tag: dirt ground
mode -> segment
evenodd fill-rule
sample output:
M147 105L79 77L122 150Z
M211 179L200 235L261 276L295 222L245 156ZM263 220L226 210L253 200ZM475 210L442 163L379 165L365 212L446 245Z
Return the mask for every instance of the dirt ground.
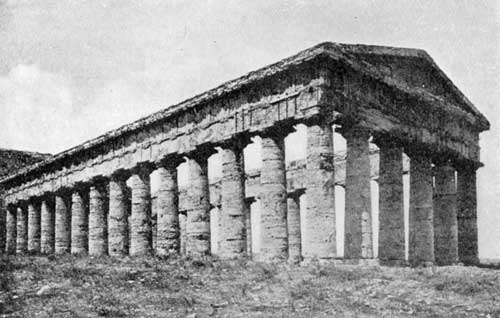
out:
M500 317L500 270L459 266L412 269L404 268L357 266L312 263L306 266L272 265L258 263L246 260L223 262L215 258L199 260L182 259L130 258L115 259L106 257L99 258L64 256L34 257L3 257L0 264L0 317L258 317Z

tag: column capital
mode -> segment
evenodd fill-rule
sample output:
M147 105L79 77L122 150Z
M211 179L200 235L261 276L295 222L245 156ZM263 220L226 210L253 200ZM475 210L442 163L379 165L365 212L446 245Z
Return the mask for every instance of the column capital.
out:
M282 125L275 125L271 127L266 128L259 132L258 135L263 138L278 138L283 139L289 135L291 133L296 131L292 124L284 124Z
M373 134L372 132L373 139L372 143L376 144L379 148L404 148L404 144L399 138L386 134L374 132Z
M457 171L462 171L466 170L467 171L474 172L483 166L484 165L480 162L467 160L455 160L454 162L453 160L453 165Z
M113 181L121 181L125 182L126 181L130 178L131 174L131 171L124 169L118 169L113 172L112 173L109 178Z
M193 160L201 164L202 163L207 161L209 157L218 152L216 150L213 144L205 144L197 147L196 148L196 149L185 154L185 156L189 159Z
M184 159L181 155L175 154L170 154L155 162L155 166L157 169L161 167L165 168L169 170L176 169L183 161L184 163Z
M290 192L287 193L287 198L292 198L297 201L300 200L300 196L304 194L305 193L305 189L295 189L294 191Z
M135 165L130 171L131 174L136 174L140 176L149 176L154 169L155 169L155 165L152 163L147 161L145 162L140 162Z
M251 143L252 143L250 134L238 134L227 140L220 142L219 146L223 149L231 149L235 150L239 152L242 152L245 147Z
M363 137L367 139L371 136L372 132L371 130L365 127L355 124L351 124L353 125L344 125L338 128L336 128L336 132L340 133L345 138L347 139L351 137L355 137L359 138Z

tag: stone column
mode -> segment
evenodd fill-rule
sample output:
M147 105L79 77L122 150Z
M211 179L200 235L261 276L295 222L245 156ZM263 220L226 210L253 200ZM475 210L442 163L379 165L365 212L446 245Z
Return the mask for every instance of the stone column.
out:
M211 252L210 243L210 207L209 194L208 171L208 158L211 152L200 151L200 153L193 154L192 158L188 160L189 168L189 181L188 196L189 200L187 213L186 226L186 255L198 256L207 255Z
M27 245L28 252L35 253L40 253L40 242L41 236L40 238L41 232L40 225L41 225L40 221L41 216L40 215L40 205L35 202L30 202L28 205L28 247Z
M255 198L250 198L245 200L245 224L246 230L245 228L246 238L246 248L247 256L251 258L252 256L252 231L251 206L254 201L255 203Z
M22 254L27 252L27 240L28 236L27 229L27 212L25 204L21 203L17 208L17 229L16 252L18 254Z
M346 164L345 217L345 228L344 257L347 259L368 259L373 257L372 234L371 207L371 171L369 153L369 132L363 128L355 127L351 127L344 134L347 144Z
M177 167L180 162L179 158L170 157L161 163L157 169L159 180L157 195L156 213L157 217L157 232L156 255L163 255L178 254L180 251L180 236L179 213L179 195L177 177Z
M54 246L55 242L54 239L55 231L54 224L55 220L54 211L53 207L51 203L49 203L48 198L44 198L41 204L41 252L45 254L50 254L54 253Z
M0 255L5 253L6 249L6 217L7 211L4 205L3 201L0 197Z
M439 163L435 168L435 182L434 205L434 238L435 260L438 265L449 265L457 263L458 259L457 232L457 208L456 193L455 170L451 165L444 163Z
M88 249L88 229L87 206L86 190L82 186L80 189L76 189L72 194L71 215L71 254L86 254Z
M300 197L298 193L294 193L289 195L287 199L287 214L288 236L288 247L289 261L293 263L299 263L302 259L301 229L300 216Z
M89 192L89 227L88 225L89 234L88 247L89 255L101 256L106 254L108 248L107 237L106 197L107 193L104 182L103 180L93 180Z
M261 220L260 224L261 238L261 246L259 256L263 261L282 261L287 260L288 256L287 206L287 189L285 163L284 133L277 131L274 133L270 132L262 136L262 146L261 155L262 159L260 196L261 204Z
M478 242L477 217L476 166L468 165L462 165L457 168L457 200L458 206L457 210L458 232L458 253L459 261L467 265L471 265L478 264Z
M140 165L134 169L131 179L132 210L131 215L131 236L130 255L132 256L149 254L151 251L151 223L150 225L151 207L150 180L150 167L147 165Z
M395 143L388 140L377 142L380 150L379 173L379 239L378 256L382 264L395 265L402 265L405 261L405 236L404 213L403 184L403 158L402 160L403 149Z
M223 258L234 258L244 256L246 253L247 244L246 239L246 228L245 215L246 211L245 196L245 178L243 149L247 142L242 140L234 140L223 146L222 155L221 205L221 211L220 215L219 242L220 242L218 254Z
M128 192L126 182L128 176L120 172L116 172L111 178L109 185L109 204L108 227L108 253L112 256L120 256L128 253L128 217L127 200Z
M71 220L69 212L70 204L69 200L67 199L66 194L58 193L55 197L55 253L60 254L70 252L70 247L71 237L70 226Z
M304 223L304 242L303 253L305 258L334 258L336 255L336 236L334 174L334 159L333 136L332 126L326 123L309 125L307 129L306 168L306 209Z
M434 261L434 243L433 220L433 185L431 159L428 157L424 154L410 154L410 197L409 220L409 261L411 265L431 265Z
M6 252L9 254L15 254L16 250L17 230L17 210L14 206L9 206L7 209L6 222Z
M180 237L180 254L182 255L186 255L186 242L187 238L186 233L186 229L187 213L179 213L179 217Z

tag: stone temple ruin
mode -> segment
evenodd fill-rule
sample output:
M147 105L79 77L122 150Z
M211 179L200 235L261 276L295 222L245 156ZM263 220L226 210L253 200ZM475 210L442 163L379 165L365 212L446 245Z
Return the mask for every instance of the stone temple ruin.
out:
M337 258L334 184L339 181L345 189L344 259L359 261L374 259L370 190L374 161L370 159L370 142L378 147L376 180L379 186L379 228L378 259L385 264L474 264L478 262L476 207L476 171L480 166L479 133L489 129L489 122L454 85L424 51L400 48L323 43L115 130L63 152L21 169L1 179L3 203L0 250L10 253L68 253L98 255L188 254L195 257L210 254L210 212L212 204L220 207L218 253L223 258L252 256L250 202L260 200L260 252L254 257L263 261ZM286 170L284 139L298 123L307 126L306 160ZM255 135L261 138L262 169L254 174L245 174L243 150ZM409 159L409 242L405 241L403 186L403 152ZM216 185L209 186L207 160L218 148L222 154L222 178ZM346 141L345 161L334 161L333 132L341 134ZM179 192L177 168L185 160L189 168L189 187ZM158 177L158 190L151 204L150 175L154 170ZM305 195L305 206L299 206L298 195ZM342 179L337 171L341 165L346 165ZM408 247L408 261L405 257L405 243Z

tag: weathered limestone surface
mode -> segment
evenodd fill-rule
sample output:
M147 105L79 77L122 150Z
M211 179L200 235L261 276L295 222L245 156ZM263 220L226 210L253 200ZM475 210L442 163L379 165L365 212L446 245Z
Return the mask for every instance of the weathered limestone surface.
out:
M186 229L187 217L186 213L179 213L179 217L180 237L180 251L181 255L186 255L186 246L187 234Z
M275 136L268 136L266 135L262 137L261 159L262 157L260 198L261 202L261 220L260 224L261 238L261 244L259 256L263 261L273 261L286 260L288 256L287 206L286 175L285 166L284 137L279 135Z
M246 230L245 228L246 238L246 248L247 256L251 257L252 255L252 231L251 208L252 204L256 201L253 199L246 199L245 202L245 224Z
M424 154L412 154L410 157L410 196L409 219L409 262L413 265L427 265L431 264L435 261L434 250L433 213L433 183L431 162L429 157Z
M332 258L336 256L336 240L334 183L335 179L334 162L333 135L332 126L328 123L323 124L315 124L308 126L307 130L306 159L306 165L304 178L306 190L306 210L304 230L305 234L303 251L304 257L309 258L313 257L322 258Z
M438 164L435 168L435 182L434 205L434 238L435 260L438 265L449 265L457 263L458 259L457 207L455 170L452 166L445 164Z
M40 225L40 204L32 202L28 204L28 243L27 248L28 252L36 253L40 253L40 241L41 237L40 236L41 232Z
M345 135L347 145L346 164L345 220L345 224L344 257L348 259L373 258L372 233L371 210L371 188L369 148L369 132L361 128L353 127L348 130Z
M27 228L27 220L28 222L26 207L23 205L17 207L17 230L16 249L16 253L18 254L22 254L27 252L27 241L28 237Z
M151 229L150 218L151 212L150 189L150 183L149 170L140 168L131 178L131 193L132 197L131 218L131 232L130 255L134 256L147 254L151 252Z
M189 202L186 221L186 255L197 256L208 255L210 252L210 205L209 194L208 171L208 163L206 154L198 158L192 158L188 160L189 170L189 183L190 187L188 191Z
M120 256L128 253L128 243L129 239L128 234L128 212L126 198L128 192L125 178L116 175L111 178L109 185L109 204L108 227L108 253L112 256Z
M11 207L7 209L6 222L6 252L9 254L15 254L16 250L17 230L17 209L15 208Z
M298 195L292 195L287 198L287 213L288 235L288 245L289 261L293 263L299 263L302 259L301 229L300 216L300 204Z
M106 254L108 248L107 243L107 230L106 203L105 198L107 194L104 185L97 182L90 187L89 196L89 236L88 251L90 255L95 255L97 256Z
M404 214L403 183L403 153L401 148L394 144L380 143L380 176L378 180L379 184L379 239L378 256L381 262L387 264L396 263L401 263L405 261L405 237Z
M222 170L221 193L221 212L219 217L220 223L219 233L220 243L218 253L222 258L232 258L242 256L246 254L246 229L245 214L247 211L245 201L244 176L243 148L236 145L230 145L223 149L222 154Z
M458 207L457 211L458 227L458 253L459 261L465 264L471 265L479 263L478 254L478 250L477 213L477 205L476 172L474 167L464 166L460 166L457 170L457 189Z
M156 254L159 255L163 255L176 254L180 252L180 236L179 213L178 185L177 178L177 162L170 162L158 168L157 170L159 178L159 186L157 194L157 201L155 205L157 209L156 213L157 217L157 231Z
M88 224L87 209L86 198L84 198L84 191L80 189L72 192L71 217L71 254L83 254L87 253L88 247Z
M70 204L66 198L61 194L55 195L55 253L59 254L63 253L70 252L70 245L71 235L70 226L71 218L69 212Z
M55 222L54 207L48 201L48 199L44 199L41 204L41 253L50 254L54 253L55 235Z

